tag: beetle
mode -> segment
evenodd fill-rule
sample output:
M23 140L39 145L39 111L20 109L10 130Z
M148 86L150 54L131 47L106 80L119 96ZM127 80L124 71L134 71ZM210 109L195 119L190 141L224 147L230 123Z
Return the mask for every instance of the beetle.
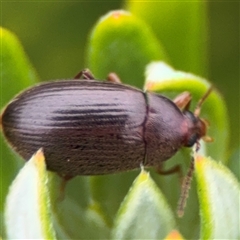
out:
M15 97L4 109L1 116L1 123L2 131L7 141L17 153L27 160L40 148L43 148L48 170L53 171L64 177L73 177L77 175L100 175L120 172L139 168L141 164L147 167L154 167L159 168L163 162L172 157L181 147L191 147L206 135L207 124L199 115L202 102L209 95L210 89L199 103L194 113L189 110L191 95L187 92L183 93L172 101L161 95L144 91L121 83L115 74L110 74L107 81L97 81L89 70L84 70L73 79L42 83L26 90ZM175 169L164 172L173 172Z

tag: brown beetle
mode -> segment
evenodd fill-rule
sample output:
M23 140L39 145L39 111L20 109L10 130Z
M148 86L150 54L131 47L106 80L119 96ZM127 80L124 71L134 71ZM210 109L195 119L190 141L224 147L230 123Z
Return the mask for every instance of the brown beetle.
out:
M163 162L171 157L182 147L191 147L206 135L206 123L199 116L199 110L203 100L209 95L210 89L203 97L194 114L188 110L191 98L190 93L184 93L176 98L173 102L164 96L153 93L144 92L136 88L121 84L115 75L111 74L107 82L96 81L90 71L84 70L77 77L83 76L83 80L67 80L42 83L23 92L13 99L4 110L1 117L2 130L8 142L17 153L27 160L40 148L43 148L48 169L55 172L64 177L72 177L78 175L90 175L107 174L136 169L142 164L147 167L151 166L159 168ZM177 169L172 169L161 173L173 172Z

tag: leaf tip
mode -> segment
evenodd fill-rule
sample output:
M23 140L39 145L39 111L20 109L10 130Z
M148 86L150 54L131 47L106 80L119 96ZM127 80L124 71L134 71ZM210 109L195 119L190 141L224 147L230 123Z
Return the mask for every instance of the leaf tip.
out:
M132 15L130 13L124 10L114 10L112 11L111 11L105 15L100 19L100 22L103 22L107 20L116 22L120 22L118 21L120 20L124 17Z
M183 240L184 239L181 235L177 230L174 230L170 232L165 239L166 240Z
M142 181L146 181L149 177L149 172L145 171L145 170L142 166L141 171L139 175L139 180Z
M197 168L203 166L204 162L205 164L206 157L203 156L197 153L196 152L194 156L195 166Z
M131 14L123 10L114 10L116 11L112 11L111 10L110 15L112 18L117 20L118 19L122 16L125 15L123 16L128 15L129 15Z
M37 166L38 167L43 167L45 164L45 159L44 155L43 148L41 148L33 155L32 159L33 158L35 163Z
M44 159L44 157L43 148L41 148L34 154L34 158L35 157L37 161L43 161Z

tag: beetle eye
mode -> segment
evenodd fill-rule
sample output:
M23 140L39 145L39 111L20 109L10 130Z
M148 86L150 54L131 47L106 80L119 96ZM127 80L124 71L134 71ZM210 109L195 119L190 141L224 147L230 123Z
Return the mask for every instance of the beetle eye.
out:
M185 146L190 147L192 147L197 141L199 137L197 133L192 134L190 137L189 137Z

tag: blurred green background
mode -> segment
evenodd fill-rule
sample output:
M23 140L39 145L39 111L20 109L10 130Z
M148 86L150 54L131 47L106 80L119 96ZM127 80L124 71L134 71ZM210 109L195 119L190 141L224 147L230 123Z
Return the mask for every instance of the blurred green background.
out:
M89 66L84 65L84 57L86 44L90 31L98 19L108 11L123 8L125 2L121 1L95 1L65 2L30 1L26 2L1 2L1 25L15 33L19 38L26 52L41 78L43 80L71 78L82 69ZM208 59L209 63L208 70L202 76L207 78L214 83L226 99L231 123L231 145L232 149L239 146L239 90L239 2L210 2L207 4L209 17L208 22L209 34L206 40L209 44Z

